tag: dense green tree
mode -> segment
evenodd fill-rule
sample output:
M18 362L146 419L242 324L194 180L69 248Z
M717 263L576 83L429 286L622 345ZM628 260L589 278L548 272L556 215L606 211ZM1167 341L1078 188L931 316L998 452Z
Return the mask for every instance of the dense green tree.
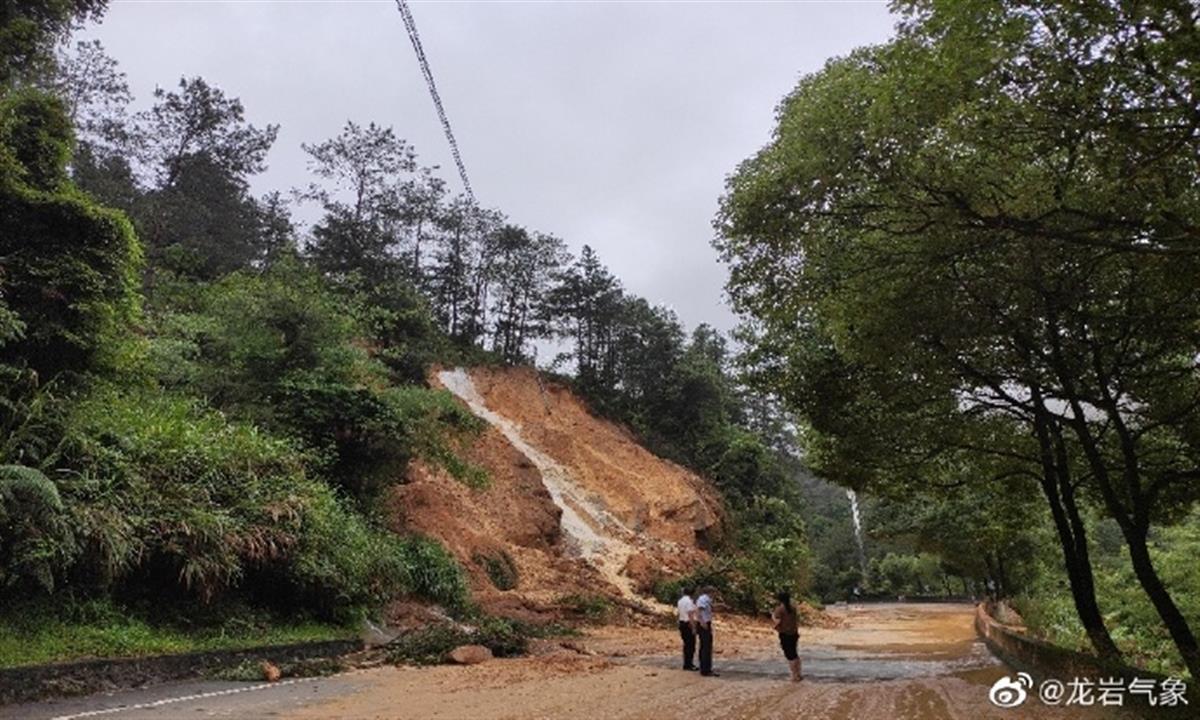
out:
M1138 577L1192 673L1200 672L1200 656L1194 635L1160 580L1147 551L1147 530L1196 498L1195 457L1183 449L1199 405L1192 357L1197 340L1194 232L1197 209L1195 162L1197 102L1184 58L1195 44L1195 9L1168 3L1104 3L1083 14L1055 3L906 3L911 17L896 42L842 59L804 80L782 106L775 140L734 175L722 210L720 247L734 267L730 289L739 306L765 323L770 344L792 359L815 350L811 330L862 374L841 385L854 411L899 407L893 398L878 403L878 394L913 395L912 401L940 405L942 414L1003 417L1033 450L1020 458L1035 463L1060 532L1068 565L1086 560L1084 528L1073 508L1080 482L1120 524ZM1099 652L1115 653L1090 617ZM1007 448L986 439L979 446L993 452ZM780 386L797 379L784 365ZM850 437L870 439L868 428Z
M552 314L556 319L556 330L563 336L570 338L573 345L572 350L562 356L561 360L572 362L578 382L585 388L611 388L615 384L613 357L611 346L623 292L620 283L602 263L593 249L585 244L578 259L564 271L559 285L554 290L549 300Z
M240 99L227 97L223 91L199 77L189 78L180 78L177 92L156 88L153 108L138 117L145 161L155 178L155 186L160 189L171 188L190 162L200 157L230 178L243 178L260 173L265 169L265 158L277 135L278 125L257 128L245 121L245 111Z
M443 353L446 344L435 323L427 299L419 293L405 280L395 280L360 290L365 313L364 324L369 338L376 348L373 355L390 369L396 381L402 384L424 385L429 365Z
M260 254L260 209L248 189L248 177L265 170L265 157L276 137L278 126L257 128L246 121L244 107L238 99L229 97L200 77L180 79L178 91L155 90L155 105L137 117L137 151L148 174L149 191L134 204L133 213L154 264L206 279L249 266Z
M294 256L299 253L297 230L292 218L288 203L280 192L273 191L262 198L256 208L257 236L255 264L260 267L268 267L286 256Z
M104 204L131 213L137 209L142 193L141 182L134 169L138 153L138 134L127 109L133 98L123 73L115 60L107 55L99 41L79 41L70 52L60 50L55 71L43 81L43 86L63 99L76 134L77 145L71 165L71 175L77 186Z
M935 486L925 482L902 483L880 488L885 494L879 497L871 515L874 522L873 535L904 543L916 551L943 558L943 566L955 570L954 574L991 579L996 597L1011 597L1023 591L1036 572L1030 563L1037 557L1036 548L1044 540L1038 513L1038 487L1033 483L978 482L977 478L989 469L947 463L944 477Z
M432 257L423 283L428 289L433 311L444 332L456 343L469 347L484 337L487 329L492 262L498 251L496 239L504 218L497 212L483 210L472 200L460 196L449 203L439 215Z
M420 276L424 260L422 253L431 234L436 228L437 221L445 203L447 191L445 181L434 175L432 168L421 168L413 177L405 181L399 189L400 198L399 221L408 234L407 243L410 247L409 254L411 258L411 272L414 277Z
M320 202L326 216L312 229L313 240L307 250L323 272L340 278L356 272L372 282L382 281L400 272L396 231L402 211L398 189L402 184L402 177L416 170L415 153L407 142L397 137L392 129L371 123L365 126L349 121L337 137L312 145L302 145L310 157L310 169L324 184L313 183L299 195L304 199Z
M544 310L543 299L553 286L567 253L562 241L552 236L528 232L523 228L507 225L494 232L490 240L493 250L488 271L491 275L490 288L492 297L491 346L505 361L515 363L528 360L527 352L530 340L547 335L550 318Z
M141 249L127 220L119 213L98 207L72 187L67 175L73 137L60 100L38 92L27 90L10 93L0 105L0 274L3 278L5 303L25 329L21 337L0 348L0 361L29 367L47 381L62 370L86 371L115 353L112 343L138 310L137 280Z
M677 368L685 349L685 333L677 317L667 308L653 306L643 298L626 296L621 299L616 317L613 343L615 391L619 396L618 406L630 417L632 423L639 431L657 441L668 440L662 436L670 421L663 414L669 414L677 392L676 382ZM678 441L678 437L670 436L670 442Z
M125 155L105 152L84 141L78 146L71 168L71 176L77 187L105 206L120 210L131 216L143 207L140 203L143 193L133 166Z
M0 5L0 95L6 87L20 81L31 82L38 81L52 70L55 44L64 38L82 21L99 19L107 7L107 0L4 0Z
M230 175L206 155L197 155L178 162L171 185L144 195L135 206L134 214L150 239L151 261L157 266L199 278L210 279L238 269L248 268L265 253L263 245L263 210L249 193L248 185L243 179ZM275 243L279 238L272 237L269 241Z

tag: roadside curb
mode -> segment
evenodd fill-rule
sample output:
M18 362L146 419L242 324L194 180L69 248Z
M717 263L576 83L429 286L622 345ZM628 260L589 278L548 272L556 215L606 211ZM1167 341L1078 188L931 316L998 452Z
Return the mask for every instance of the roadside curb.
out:
M211 671L235 667L243 662L268 660L276 664L345 655L363 649L364 645L360 640L342 640L291 644L131 658L99 659L0 669L0 706L18 703L147 685L196 677Z
M1166 675L1122 664L1105 663L1093 655L1064 648L1030 637L994 619L987 601L976 605L975 630L994 655L1015 670L1027 673L1037 682L1054 679L1062 682L1074 678L1118 678L1127 683L1136 678L1153 680L1156 684L1168 679ZM1196 718L1196 710L1190 705L1154 708L1154 717L1171 718ZM1193 705L1196 701L1196 681L1188 681L1187 700Z
M982 602L976 605L975 629L994 654L1015 669L1027 672L1036 678L1071 676L1095 676L1100 675L1130 678L1136 676L1165 680L1165 676L1123 665L1112 665L1104 663L1094 656L1060 647L1025 635L995 619L987 602Z

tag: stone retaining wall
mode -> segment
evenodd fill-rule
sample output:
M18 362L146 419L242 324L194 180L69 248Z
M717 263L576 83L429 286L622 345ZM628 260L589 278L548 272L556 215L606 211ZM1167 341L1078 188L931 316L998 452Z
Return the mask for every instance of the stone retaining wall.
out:
M355 640L346 640L271 646L238 650L225 650L139 658L102 659L0 669L0 705L33 701L45 698L89 693L194 677L222 669L233 668L244 662L267 660L278 664L318 658L335 657L362 649L362 642Z

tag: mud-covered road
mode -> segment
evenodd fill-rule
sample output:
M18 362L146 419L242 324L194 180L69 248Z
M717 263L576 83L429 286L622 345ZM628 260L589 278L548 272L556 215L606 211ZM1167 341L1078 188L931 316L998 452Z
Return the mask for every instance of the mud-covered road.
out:
M1124 717L1107 708L1069 709L1041 705L1035 696L1021 708L1001 709L988 703L990 685L1008 672L974 637L971 606L894 604L831 609L838 627L803 630L801 652L806 680L798 684L790 683L773 634L765 624L718 621L716 667L722 676L710 679L677 669L677 635L671 628L603 627L564 643L544 643L529 657L466 667L403 668L381 667L338 676L263 686L233 683L183 683L142 690L0 710L0 718L144 720L148 718L218 718L307 720L333 718L346 720L540 718L726 718L936 720Z

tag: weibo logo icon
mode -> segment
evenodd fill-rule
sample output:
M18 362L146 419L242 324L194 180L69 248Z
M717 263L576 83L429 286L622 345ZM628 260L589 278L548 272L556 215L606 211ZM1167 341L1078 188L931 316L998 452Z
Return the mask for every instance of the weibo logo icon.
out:
M1032 688L1034 683L1032 678L1028 673L1020 672L1015 678L1005 676L996 681L991 688L989 694L989 700L993 705L1003 708L1011 708L1020 706L1025 702L1028 696L1028 691Z

